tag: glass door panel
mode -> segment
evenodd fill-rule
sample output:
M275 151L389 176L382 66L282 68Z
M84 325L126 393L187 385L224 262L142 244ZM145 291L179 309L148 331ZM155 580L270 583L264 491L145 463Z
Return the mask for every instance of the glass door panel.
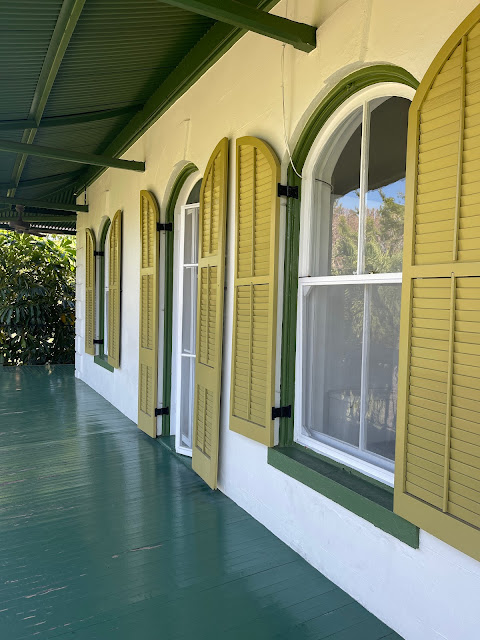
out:
M177 411L176 446L177 451L186 455L191 455L192 443L195 370L196 307L197 300L198 244L198 224L199 204L182 207L179 294L179 347Z

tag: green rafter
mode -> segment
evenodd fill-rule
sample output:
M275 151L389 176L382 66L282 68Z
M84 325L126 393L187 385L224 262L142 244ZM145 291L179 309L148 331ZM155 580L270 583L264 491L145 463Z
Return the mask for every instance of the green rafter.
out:
M37 186L41 186L54 183L59 183L68 181L72 181L79 177L81 170L79 171L71 172L46 176L27 180L23 180L20 186L23 188L29 188ZM8 183L0 183L0 190L14 188L15 186L10 182Z
M67 150L43 146L24 143L19 143L6 140L0 140L0 151L10 152L55 159L84 164L129 170L141 172L145 171L145 163L137 161L125 160L108 156Z
M36 123L34 127L25 129L22 138L22 143L29 146L33 143L49 96L66 50L85 4L85 0L64 0L54 30L43 64L32 102L29 115L27 120ZM22 174L28 155L28 151L23 151L17 157L12 174L11 181L15 186L8 190L7 195L14 196Z
M282 17L270 14L256 8L248 6L236 0L161 0L163 4L167 4L212 18L221 22L227 23L239 28L246 29L291 45L300 50L307 52L313 51L316 46L316 28L310 25L293 21Z
M217 22L208 32L190 51L150 97L144 106L119 133L109 145L104 149L102 153L118 157L127 151L148 129L155 122L227 52L248 30ZM85 171L75 184L77 194L93 183L105 170L92 167ZM245 0L245 6L254 7L263 11L270 11L280 0Z
M79 205L75 203L62 203L46 202L41 200L29 199L20 197L0 196L0 204L19 205L31 208L39 208L60 211L88 212L88 205Z
M122 115L136 113L141 107L141 105L127 105L129 106L96 111L43 118L38 123L34 120L12 120L0 121L0 131L4 131L45 128L78 124L93 122L117 117Z
M22 219L26 222L32 222L40 224L47 222L61 222L66 224L71 223L76 223L76 214L62 214L45 212L39 213L32 213L25 211L22 215ZM12 210L0 210L0 221L8 221L18 219L18 212L12 212Z

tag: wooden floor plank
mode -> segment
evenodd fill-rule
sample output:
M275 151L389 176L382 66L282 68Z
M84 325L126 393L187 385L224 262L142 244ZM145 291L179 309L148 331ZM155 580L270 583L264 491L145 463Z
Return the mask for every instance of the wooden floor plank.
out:
M213 492L167 448L141 433L134 424L83 383L75 379L72 366L0 368L0 639L71 638L82 640L176 640L221 638L227 640L360 640L401 639L220 492Z

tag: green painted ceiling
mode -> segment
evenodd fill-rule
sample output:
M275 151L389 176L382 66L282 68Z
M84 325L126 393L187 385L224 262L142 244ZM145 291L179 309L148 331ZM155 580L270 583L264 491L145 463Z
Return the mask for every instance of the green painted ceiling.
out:
M86 0L56 75L33 144L77 151L118 156L123 152L245 32L240 29L154 0ZM31 112L41 72L62 6L71 0L7 0L0 5L0 139L21 142L24 130L5 130L6 121L26 120ZM30 156L26 160L15 196L59 202L73 201L75 192L80 191L102 172L101 168ZM49 127L44 126L52 118L101 111L108 109L124 109L122 114L100 120ZM0 152L0 195L6 195L15 175L16 154ZM242 0L245 4L267 10L276 4L275 0ZM1 205L0 218L12 215L8 206ZM38 215L58 218L58 212L39 211Z

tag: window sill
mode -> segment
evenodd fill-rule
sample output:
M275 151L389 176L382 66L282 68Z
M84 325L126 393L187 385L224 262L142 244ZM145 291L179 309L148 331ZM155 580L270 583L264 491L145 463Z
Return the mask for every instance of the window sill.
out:
M393 512L393 492L392 488L349 468L330 460L299 445L295 444L289 447L276 447L268 449L268 464L290 476L364 519L413 548L419 548L419 529Z
M114 372L114 367L113 367L108 363L107 356L95 355L94 358L94 362L110 372Z

